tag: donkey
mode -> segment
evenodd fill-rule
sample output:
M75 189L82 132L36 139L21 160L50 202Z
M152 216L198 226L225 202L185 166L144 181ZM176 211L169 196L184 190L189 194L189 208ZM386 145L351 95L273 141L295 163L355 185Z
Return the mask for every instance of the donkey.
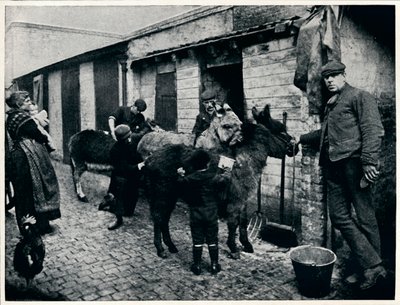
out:
M241 141L235 141L231 146L220 145L209 151L213 155L211 166L217 166L220 153L232 157L236 160L231 173L231 180L228 186L226 202L227 202L228 245L232 258L239 258L240 254L236 245L235 238L237 229L239 226L240 239L244 252L254 252L253 248L247 237L247 204L252 192L256 192L258 183L267 157L270 156L278 158L293 154L291 136L284 132L281 125L277 124L273 131L260 124L253 124L247 123L242 126ZM150 210L154 224L154 243L158 255L164 259L167 255L162 245L161 236L170 253L174 253L178 251L171 238L169 230L169 221L179 195L176 181L177 177L176 170L183 165L185 159L194 148L182 145L169 145L156 151L146 159L145 175L149 189ZM269 108L265 108L264 114L269 115ZM215 193L223 193L220 189ZM260 115L254 110L255 114Z
M196 140L195 146L198 148L211 149L218 149L235 145L242 140L241 127L242 123L236 114L232 110L228 104L224 104L220 109L219 107L216 115L211 122L209 128L204 131ZM142 139L139 141L137 149L139 154L145 159L154 152L169 144L183 144L187 146L193 146L195 141L195 135L172 132L162 132L158 133L151 133L144 135Z
M83 173L88 169L87 164L98 164L110 167L109 155L111 148L115 143L115 141L112 137L109 132L98 130L86 129L75 134L71 137L68 145L70 157L70 164L72 172L75 189L79 200L83 202L89 202L83 191L80 180ZM161 130L152 120L147 119L143 130L139 133L132 133L131 140L132 138L132 145L136 145L145 133L152 132L160 132Z

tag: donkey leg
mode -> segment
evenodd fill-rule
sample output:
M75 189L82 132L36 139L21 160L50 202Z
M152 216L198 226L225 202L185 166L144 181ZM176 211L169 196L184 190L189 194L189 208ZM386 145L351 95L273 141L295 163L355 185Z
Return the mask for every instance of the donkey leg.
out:
M243 246L243 251L249 253L254 253L254 250L252 245L248 239L247 230L247 224L241 224L239 227L239 239L240 241Z
M170 253L178 253L178 250L172 241L170 234L168 221L167 222L163 224L162 229L161 228L163 240L166 246L167 246Z
M170 253L177 253L178 251L171 238L169 227L169 223L171 216L172 213L175 208L177 199L174 196L169 202L167 206L166 212L164 215L164 217L161 230L162 232L163 240L166 246L167 246Z
M228 235L227 244L231 252L230 255L231 258L235 259L239 259L240 257L240 252L238 248L237 247L235 239L236 237L236 231L238 224L236 221L234 222L228 222Z
M154 223L154 244L157 250L157 255L162 258L166 258L167 256L167 255L162 245L161 236L161 226L159 223L155 222Z
M73 177L73 180L78 199L83 202L89 202L86 196L83 191L80 179L84 171L85 171L86 166L87 165L76 162L72 157L71 160L71 165Z
M253 247L248 238L247 229L248 222L247 211L247 207L245 207L241 212L240 218L239 229L239 240L240 242L243 246L243 251L249 253L254 253L254 251Z

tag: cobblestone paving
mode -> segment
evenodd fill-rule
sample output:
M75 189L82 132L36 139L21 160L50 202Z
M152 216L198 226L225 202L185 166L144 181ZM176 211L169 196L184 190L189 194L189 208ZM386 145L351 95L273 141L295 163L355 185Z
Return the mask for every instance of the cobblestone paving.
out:
M203 250L204 268L203 275L195 276L190 272L191 256L191 243L188 219L188 212L184 204L178 204L171 220L171 234L179 250L178 254L170 254L168 258L162 259L157 256L153 243L153 231L146 200L142 198L138 203L134 217L124 219L124 226L114 231L107 230L107 225L114 219L112 214L98 210L98 204L107 189L109 178L95 173L84 173L83 178L83 186L91 203L82 203L77 200L74 192L69 166L55 162L55 168L60 182L62 218L52 222L56 230L43 238L46 246L46 255L43 272L36 276L30 289L25 289L25 281L17 276L12 266L12 252L19 238L13 208L6 216L6 238L5 242L6 260L5 264L6 298L11 299L60 300L83 301L152 300L295 300L308 299L299 294L288 252L283 252L260 240L254 244L255 254L242 253L240 260L228 259L226 223L220 222L220 261L223 271L213 277L207 270L209 260L207 248ZM355 297L339 280L337 275L339 271L335 268L332 283L332 292L323 299L351 299Z

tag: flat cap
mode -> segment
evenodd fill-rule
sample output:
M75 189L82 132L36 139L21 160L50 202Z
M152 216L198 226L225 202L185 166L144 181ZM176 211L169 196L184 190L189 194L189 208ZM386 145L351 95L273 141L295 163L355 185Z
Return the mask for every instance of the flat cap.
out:
M346 66L342 63L338 61L333 61L334 60L330 61L327 61L329 62L322 66L321 73L322 77L326 77L330 75L342 73L345 71Z
M134 106L136 106L138 111L142 112L146 110L147 106L146 102L145 101L141 99L137 99L134 103Z
M201 95L201 100L208 100L216 98L216 92L212 89L206 89Z

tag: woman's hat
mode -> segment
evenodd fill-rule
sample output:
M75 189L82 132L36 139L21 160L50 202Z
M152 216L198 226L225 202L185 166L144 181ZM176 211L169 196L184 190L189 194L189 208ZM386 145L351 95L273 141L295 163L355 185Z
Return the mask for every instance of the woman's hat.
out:
M29 97L29 93L26 91L15 91L17 92L13 92L6 100L6 103L9 107L14 108L18 108L21 103L28 97Z
M130 137L131 133L130 127L128 125L122 124L120 125L118 125L115 129L115 135L118 141L124 140Z

